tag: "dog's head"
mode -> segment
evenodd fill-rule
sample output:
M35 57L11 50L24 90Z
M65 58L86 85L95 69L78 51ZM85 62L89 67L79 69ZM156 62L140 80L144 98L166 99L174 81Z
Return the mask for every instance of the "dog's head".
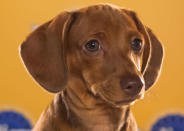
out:
M53 19L39 27L29 35L25 42L21 45L21 49L20 53L25 65L32 76L42 87L51 92L59 92L70 83L72 83L72 79L75 78L82 81L86 88L94 95L98 95L102 99L112 104L119 105L127 104L144 95L145 90L148 90L155 82L159 75L162 63L163 51L162 45L148 27L144 26L140 20L133 11L107 5L96 5L70 12L63 12Z

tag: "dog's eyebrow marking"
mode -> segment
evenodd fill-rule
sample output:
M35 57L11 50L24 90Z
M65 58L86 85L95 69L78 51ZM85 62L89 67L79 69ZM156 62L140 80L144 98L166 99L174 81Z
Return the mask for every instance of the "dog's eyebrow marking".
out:
M94 32L96 33L89 34L89 38L91 35L91 37L96 36L102 37L106 37L106 33L103 31L97 31L99 32Z

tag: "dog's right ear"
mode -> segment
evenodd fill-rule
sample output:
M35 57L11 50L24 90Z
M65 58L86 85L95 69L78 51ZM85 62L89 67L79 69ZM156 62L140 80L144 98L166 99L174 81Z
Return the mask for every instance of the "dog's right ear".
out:
M64 12L59 15L50 21L42 25L30 34L20 47L20 54L25 65L28 71L37 82L44 88L50 92L51 92L55 93L60 91L65 87L67 80L67 73L66 68L65 55L64 50L65 52L66 36L68 31L69 31L71 24L74 19L73 13L68 12Z
M157 80L160 75L161 68L163 60L163 52L164 54L163 46L156 36L151 30L151 29L145 26L144 25L141 21L137 16L135 12L128 10L122 10L124 11L133 19L136 25L139 32L143 34L145 42L144 47L144 48L141 72L143 75L145 82L145 90L146 90L150 89Z

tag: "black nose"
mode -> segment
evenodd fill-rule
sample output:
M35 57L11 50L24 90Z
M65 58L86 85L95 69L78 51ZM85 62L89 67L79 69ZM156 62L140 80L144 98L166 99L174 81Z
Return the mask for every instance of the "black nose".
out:
M126 76L122 78L121 77L120 84L121 87L127 95L133 95L131 96L138 95L142 88L144 84L141 80L139 76Z

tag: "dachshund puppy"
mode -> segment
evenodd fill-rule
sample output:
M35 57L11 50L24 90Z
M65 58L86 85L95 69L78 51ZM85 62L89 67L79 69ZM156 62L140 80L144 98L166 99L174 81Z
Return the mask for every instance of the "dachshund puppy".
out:
M42 25L32 32L23 43L20 48L20 53L23 61L28 71L37 83L46 90L53 93L57 93L53 101L43 113L32 131L137 131L137 126L133 116L130 110L130 105L138 99L143 98L144 94L156 81L160 73L163 55L163 47L157 38L148 27L145 26L133 11L117 7L107 4L99 4L69 12L63 12L51 20Z

